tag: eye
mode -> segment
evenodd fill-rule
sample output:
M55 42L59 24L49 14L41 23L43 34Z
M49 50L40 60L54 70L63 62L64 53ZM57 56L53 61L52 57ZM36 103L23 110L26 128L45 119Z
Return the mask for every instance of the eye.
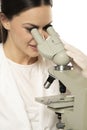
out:
M43 27L44 32L45 31L46 31L48 27L49 27L53 25L49 24Z
M36 27L32 27L28 28L30 27L25 27L25 28L30 34L31 32L31 30Z

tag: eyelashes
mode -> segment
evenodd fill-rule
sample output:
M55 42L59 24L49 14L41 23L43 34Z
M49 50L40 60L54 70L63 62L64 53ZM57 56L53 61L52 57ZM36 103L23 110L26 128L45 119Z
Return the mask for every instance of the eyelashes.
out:
M33 27L29 28L27 26L26 29L30 34L32 29L36 28L37 27Z
M26 30L30 33L31 33L31 30L35 28L39 29L38 28L40 27L32 27L28 28L30 27L25 27ZM44 31L46 31L48 27L53 26L50 24L48 25L47 25L44 27L43 28Z
M44 31L46 31L48 27L53 26L50 24L48 25L47 25L44 27L43 28Z

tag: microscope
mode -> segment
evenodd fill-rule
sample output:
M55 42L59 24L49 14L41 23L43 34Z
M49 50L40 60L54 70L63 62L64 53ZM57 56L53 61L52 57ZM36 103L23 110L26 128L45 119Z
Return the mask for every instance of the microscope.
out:
M83 77L81 73L82 72L78 72L71 63L71 58L67 56L64 48L63 43L58 34L51 25L47 27L46 30L49 35L47 39L46 40L42 38L39 32L36 28L32 29L31 32L32 35L36 41L38 50L42 56L54 62L55 64L56 65L48 69L49 75L49 76L45 83L44 82L44 86L47 90L55 79L58 79L59 83L60 95L41 97L36 97L36 101L45 105L47 105L47 108L50 109L56 113L58 117L58 122L56 125L57 129L60 130L87 130L87 111L86 113L87 107L87 78ZM66 90L67 88L70 92L70 94L66 94Z

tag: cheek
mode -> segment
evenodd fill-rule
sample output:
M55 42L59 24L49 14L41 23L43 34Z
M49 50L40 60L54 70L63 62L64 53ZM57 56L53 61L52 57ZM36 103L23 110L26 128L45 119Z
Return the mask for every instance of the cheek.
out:
M12 32L14 38L15 37L17 39L18 39L22 42L28 42L32 39L32 35L28 33L25 29L19 27L15 27L17 28L14 28Z

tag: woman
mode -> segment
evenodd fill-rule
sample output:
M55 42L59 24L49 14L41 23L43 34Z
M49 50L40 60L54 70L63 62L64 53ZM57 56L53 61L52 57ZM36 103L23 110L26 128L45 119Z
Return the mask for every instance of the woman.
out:
M48 26L52 23L52 15L51 13L52 1L50 0L1 0L1 11L0 15L1 25L1 39L2 43L0 45L0 130L55 130L57 129L55 123L56 125L57 119L55 114L53 111L49 110L43 105L40 104L35 101L35 97L39 97L43 96L52 95L58 94L58 81L55 80L54 82L49 89L45 90L43 85L48 76L48 69L52 64L51 62L47 60L40 56L38 51L37 48L36 43L31 34L30 31L34 27L38 29L38 30L42 36L42 37L46 39L48 35L45 29Z
M52 1L50 0L1 0L1 11L0 15L1 25L1 38L2 43L0 45L0 130L52 130L57 129L55 123L56 125L56 116L54 112L50 110L48 110L45 106L40 104L35 101L35 97L43 96L52 95L58 94L58 81L55 80L51 87L47 90L44 89L43 85L48 76L48 68L52 65L51 62L41 57L37 49L36 43L31 34L30 31L32 28L36 27L42 36L42 37L46 39L48 35L46 31L45 32L45 27L50 25L52 22L52 13L51 15Z

